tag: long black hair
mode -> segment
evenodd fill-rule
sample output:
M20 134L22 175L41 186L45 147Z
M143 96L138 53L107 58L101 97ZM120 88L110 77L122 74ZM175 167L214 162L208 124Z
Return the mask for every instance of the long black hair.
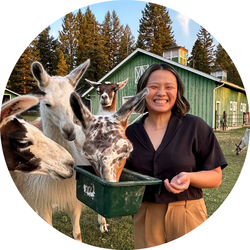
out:
M172 109L172 113L174 113L179 116L184 116L190 109L190 105L189 103L183 95L184 91L184 85L180 77L176 71L172 67L167 64L153 64L143 73L138 82L137 87L137 93L138 93L143 90L146 86L148 82L149 77L151 73L157 70L166 70L174 74L176 78L177 82L177 98L175 104ZM135 111L142 114L143 113L148 111L146 106L146 102L145 99L136 107Z

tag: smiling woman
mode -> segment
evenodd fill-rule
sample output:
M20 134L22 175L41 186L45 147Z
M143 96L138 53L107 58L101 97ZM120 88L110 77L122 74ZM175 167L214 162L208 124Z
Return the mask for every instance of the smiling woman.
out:
M139 80L137 89L138 93L147 87L149 89L149 93L138 109L141 113L148 110L148 115L144 117L127 128L126 133L128 139L132 142L134 149L126 163L126 168L157 178L162 180L164 184L160 194L151 195L146 190L140 210L133 218L134 224L134 240L136 249L156 246L176 239L191 231L205 221L207 217L206 208L202 194L202 188L214 188L219 186L222 178L221 169L228 165L223 155L212 129L200 118L192 115L186 114L189 110L190 106L188 102L183 95L184 90L182 81L176 71L168 65L164 64L154 64L147 69Z

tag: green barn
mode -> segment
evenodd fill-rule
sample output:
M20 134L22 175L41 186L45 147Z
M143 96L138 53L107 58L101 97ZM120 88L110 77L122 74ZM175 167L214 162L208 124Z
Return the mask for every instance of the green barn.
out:
M16 92L10 90L6 88L4 92L3 99L2 98L2 103L4 103L18 96L21 96L17 93L14 93Z
M215 127L215 111L218 106L217 102L222 102L220 107L223 113L223 108L226 107L224 92L228 95L237 97L237 103L242 103L246 104L245 111L247 113L248 109L246 94L244 89L235 87L236 85L227 83L226 81L217 77L199 71L167 58L156 55L141 49L137 49L112 70L101 79L98 81L101 82L107 81L114 82L120 82L128 78L129 80L125 87L117 92L117 109L128 99L136 93L137 85L138 80L142 74L151 64L158 63L166 63L172 66L178 73L182 79L185 87L184 95L190 103L191 108L189 113L200 117L206 121L211 127ZM90 109L93 114L97 114L99 109L99 98L95 89L92 87L81 96L88 100L89 100ZM134 119L139 115L133 114L130 121ZM234 97L232 100L228 97L230 101L235 102ZM217 87L223 85L225 86L217 89Z

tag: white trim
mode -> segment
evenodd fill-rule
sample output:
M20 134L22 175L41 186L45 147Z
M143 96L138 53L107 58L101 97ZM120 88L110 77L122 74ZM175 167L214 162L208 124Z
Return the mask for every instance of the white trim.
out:
M124 99L130 99L134 96L122 96L122 106L125 102Z
M230 101L230 105L229 110L232 111L233 109L233 101Z
M216 126L215 121L215 109L214 105L215 99L215 90L216 90L224 86L224 82L223 84L213 89L213 99L212 110L213 114L212 119L212 127L215 127Z
M147 63L146 65L136 66L134 71L135 75L135 84L138 84L138 82L141 76L146 70L149 66Z
M240 106L240 111L242 112L246 112L246 103L241 103ZM243 107L244 107L244 108L243 109Z
M21 96L21 95L9 89L5 88L6 91L10 92L15 95L20 96Z

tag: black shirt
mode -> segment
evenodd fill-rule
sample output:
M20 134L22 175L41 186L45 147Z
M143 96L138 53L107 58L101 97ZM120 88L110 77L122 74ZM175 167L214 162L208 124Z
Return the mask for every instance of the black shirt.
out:
M222 169L227 166L227 163L217 140L211 127L200 118L189 114L182 117L177 117L176 115L172 114L166 131L160 146L155 150L143 126L144 121L147 116L142 117L140 120L129 126L126 131L126 135L133 145L133 150L129 158L126 163L125 168L163 180L167 179L170 181L175 176L181 172L195 172L203 170L211 170L221 166ZM157 203L168 203L176 201L198 199L202 198L202 190L190 185L188 189L178 194L169 193L163 184L162 189L160 194L155 194L146 190L144 196L144 200Z

